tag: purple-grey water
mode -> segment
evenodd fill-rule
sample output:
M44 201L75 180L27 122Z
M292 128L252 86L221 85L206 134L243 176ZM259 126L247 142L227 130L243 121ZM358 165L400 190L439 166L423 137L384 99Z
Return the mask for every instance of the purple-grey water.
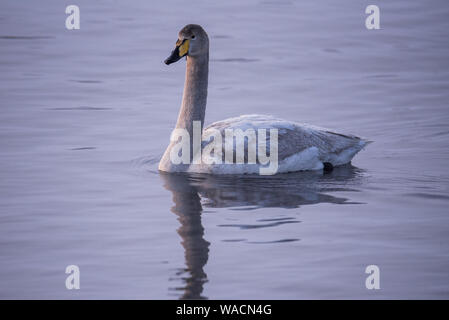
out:
M418 1L330 1L166 1L31 1L1 0L0 11L0 298L52 298L73 299L112 298L175 299L179 298L248 299L356 298L360 299L401 298L449 299L449 4L446 0ZM314 172L258 177L183 175L160 174L156 165L168 143L181 101L185 61L168 66L162 63L173 48L178 30L188 23L200 23L211 38L210 82L206 123L242 114L267 114L356 134L374 141L347 166L326 174ZM81 30L65 29L65 7L71 4L80 6ZM370 4L379 5L381 30L365 29L365 7ZM365 267L374 264L380 267L380 290L365 289ZM73 264L80 267L81 290L67 290L65 268Z

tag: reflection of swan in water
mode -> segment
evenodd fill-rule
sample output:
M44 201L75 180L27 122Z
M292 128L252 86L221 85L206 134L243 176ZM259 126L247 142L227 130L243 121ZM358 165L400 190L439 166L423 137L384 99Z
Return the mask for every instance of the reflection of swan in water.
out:
M265 207L296 208L302 205L325 203L346 204L353 203L344 198L329 195L325 192L342 191L355 191L362 178L362 171L350 165L336 168L330 173L324 175L316 172L302 172L269 176L246 175L234 176L215 176L209 175L177 173L179 174L159 172L165 188L172 192L174 205L170 210L176 214L181 225L177 231L181 237L185 253L186 268L179 274L188 273L187 277L183 278L184 284L182 298L187 299L197 299L202 298L203 285L207 280L207 276L204 270L209 254L209 242L204 239L204 230L201 220L203 206L216 208L233 207ZM267 226L275 226L282 223L267 224Z
M181 270L180 275L185 272L189 273L188 277L183 279L185 282L184 293L181 298L186 299L198 299L202 298L203 285L207 280L207 276L203 269L208 260L209 244L203 237L204 233L204 229L201 222L202 205L196 189L192 187L186 177L177 175L161 174L163 178L165 187L172 192L174 205L170 210L176 214L181 225L177 231L182 239L182 245L185 251L186 269Z
M294 208L304 205L322 203L333 203L340 204L349 203L347 198L334 197L324 192L339 191L350 191L348 186L352 181L352 186L360 175L361 170L351 166L336 167L333 172L324 175L320 172L300 172L267 176L250 175L230 176L194 175L189 175L190 184L196 188L203 199L203 205L214 208L250 206L255 208L264 207Z

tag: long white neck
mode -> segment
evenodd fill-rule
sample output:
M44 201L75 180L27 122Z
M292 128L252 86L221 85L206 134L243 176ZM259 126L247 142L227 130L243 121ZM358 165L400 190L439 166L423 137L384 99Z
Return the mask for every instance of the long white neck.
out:
M178 118L176 125L176 128L182 128L187 130L192 138L193 126L193 121L201 121L201 129L204 124L205 112L207 100L208 78L208 73L209 55L207 53L200 56L194 57L187 56L186 73L182 103Z
M190 160L192 160L198 149L194 149L193 121L200 121L203 129L207 99L208 77L208 68L209 56L208 53L200 56L193 57L187 56L186 75L182 103L178 118L176 125L176 129L183 129L187 130L190 136ZM189 164L173 164L171 160L171 149L179 142L175 141L171 141L164 154L159 164L159 170L171 172L176 171L180 172L185 171L189 168ZM202 148L195 144L197 148Z

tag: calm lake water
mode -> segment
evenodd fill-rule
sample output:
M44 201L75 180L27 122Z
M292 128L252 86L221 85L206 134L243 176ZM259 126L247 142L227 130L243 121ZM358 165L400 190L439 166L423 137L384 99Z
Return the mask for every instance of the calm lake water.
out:
M0 298L60 298L64 299L121 298L165 299L192 298L227 299L378 298L449 298L449 3L445 1L330 1L193 1L165 1L152 4L147 1L0 1ZM162 63L173 48L179 29L188 23L200 23L212 39L207 123L242 114L267 114L356 134L375 141L356 156L351 166L336 169L330 175L314 172L277 175L272 177L181 175L160 174L156 166L168 142L181 101L185 61L168 66ZM81 30L65 29L65 6L77 3L81 12ZM381 11L381 30L365 29L366 5L378 4ZM380 267L380 290L365 289L365 267L373 264ZM65 268L74 263L81 271L81 290L67 290Z

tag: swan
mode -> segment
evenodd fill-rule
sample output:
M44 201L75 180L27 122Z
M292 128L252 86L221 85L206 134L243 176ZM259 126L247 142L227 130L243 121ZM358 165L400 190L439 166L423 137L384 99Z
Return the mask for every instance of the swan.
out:
M218 174L269 174L311 170L332 170L333 167L350 163L351 159L370 142L353 135L339 133L326 129L296 122L279 119L272 116L255 114L249 115L243 115L213 123L203 129L207 99L209 55L209 39L207 33L200 25L188 24L180 30L175 48L170 55L164 62L168 65L186 57L186 71L182 102L175 129L172 134L169 144L159 163L158 170L166 172L188 172ZM239 142L232 137L230 145L225 142L223 150L213 149L208 162L194 157L207 147L207 143L216 140L220 143L218 133L224 137L229 130L244 132L249 129L258 134L262 129L271 133L253 140L247 135L247 139ZM256 149L258 154L256 160L251 162L249 154L245 156L243 162L236 161L237 149L249 151L251 143L256 141L261 142L266 141L263 149ZM273 170L261 171L272 163L260 161L261 151L266 151L266 147L270 148L269 157L271 162L276 162ZM179 148L180 141L186 139L189 144L188 149ZM226 150L231 152L231 161L224 161ZM173 156L186 155L183 161L174 161ZM198 131L200 141L195 144L195 133L198 137ZM186 135L179 134L180 130ZM275 149L270 149L275 144ZM179 133L174 136L175 131Z

